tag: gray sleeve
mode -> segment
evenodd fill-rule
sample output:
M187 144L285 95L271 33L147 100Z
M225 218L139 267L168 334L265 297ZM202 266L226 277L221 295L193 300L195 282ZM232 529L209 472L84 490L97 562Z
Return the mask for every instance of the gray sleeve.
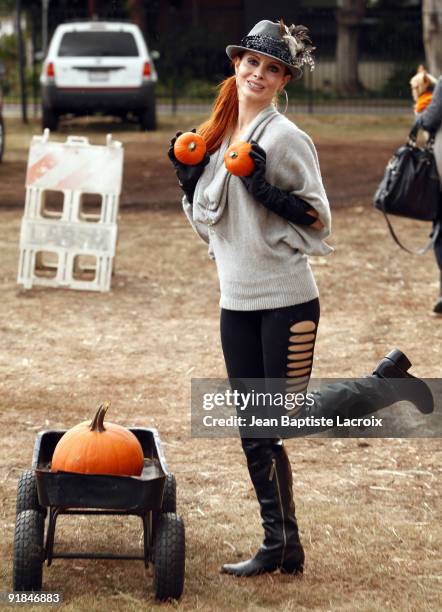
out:
M184 212L190 224L194 230L203 241L209 244L209 235L207 227L200 223L196 223L193 218L193 207L191 203L190 204L187 198L185 194L182 200L182 204Z
M427 109L420 114L417 120L418 126L432 133L436 132L439 128L442 122L442 77L440 77L434 90L431 102Z
M308 204L318 212L320 221L325 225L322 230L315 230L306 225L302 225L302 231L324 240L331 232L331 215L329 202L322 181L318 157L315 147L310 137L304 132L298 129L296 130L293 141L288 141L292 145L286 147L278 165L279 177L284 168L286 183L288 189L284 189ZM297 231L301 231L301 226L297 226Z

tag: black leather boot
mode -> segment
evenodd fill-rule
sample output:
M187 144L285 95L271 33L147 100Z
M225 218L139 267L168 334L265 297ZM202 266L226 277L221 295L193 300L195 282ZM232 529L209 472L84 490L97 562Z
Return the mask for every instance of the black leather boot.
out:
M312 393L314 404L303 408L301 416L335 418L339 416L345 419L362 418L379 410L400 401L411 401L421 413L427 414L433 412L434 402L431 391L425 382L411 375L407 371L411 366L410 360L398 349L394 349L383 358L376 367L372 375L340 383L334 383ZM331 429L327 426L321 426L314 430L309 430L309 434ZM292 431L289 435L295 437L306 433L301 431Z
M406 400L412 402L421 413L428 414L433 412L434 408L434 400L430 389L426 383L408 373L408 370L412 365L404 353L397 349L392 349L381 361L374 370L373 375L388 380L396 396L396 401Z
M263 543L256 555L251 559L240 563L223 565L221 572L243 577L254 576L259 574L272 572L278 569L285 573L295 574L303 572L304 553L299 537L293 498L291 465L281 439L257 439L243 438L242 443L247 460L249 472L260 506L263 527L265 535Z
M442 314L442 270L439 270L440 279L439 288L439 298L434 306L433 311L437 314Z

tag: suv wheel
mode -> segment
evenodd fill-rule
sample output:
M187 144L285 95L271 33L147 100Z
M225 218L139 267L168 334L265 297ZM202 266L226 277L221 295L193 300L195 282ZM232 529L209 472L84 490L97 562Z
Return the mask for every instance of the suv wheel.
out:
M149 94L148 105L146 108L142 110L139 116L141 130L146 131L155 130L157 126L156 117L156 113L155 96L152 91L150 96Z
M58 126L58 117L56 113L50 108L42 106L42 129L48 128L52 131L56 131Z

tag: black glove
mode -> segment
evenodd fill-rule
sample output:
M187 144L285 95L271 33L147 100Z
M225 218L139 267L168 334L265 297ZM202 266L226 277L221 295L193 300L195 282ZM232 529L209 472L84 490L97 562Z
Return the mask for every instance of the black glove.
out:
M315 209L300 198L288 192L285 192L278 188L269 184L265 179L266 161L266 152L256 142L251 140L252 150L248 153L255 163L255 168L250 176L240 177L247 190L251 195L268 209L277 214L281 217L293 223L300 225L311 225L316 221L316 217L306 213Z
M168 152L168 156L174 166L180 187L181 187L190 203L193 203L193 197L196 185L205 167L209 163L210 159L207 151L203 159L199 164L193 165L184 164L178 161L174 153L174 145L177 139L182 133L180 130L172 140L171 140ZM190 130L195 133L197 129Z

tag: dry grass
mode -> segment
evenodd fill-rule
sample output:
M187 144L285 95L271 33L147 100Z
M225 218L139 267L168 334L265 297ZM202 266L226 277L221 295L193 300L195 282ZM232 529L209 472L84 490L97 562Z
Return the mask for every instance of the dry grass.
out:
M0 514L3 536L0 564L0 591L10 588L16 481L21 471L29 466L35 434L40 429L70 426L90 414L101 399L112 399L110 418L122 424L158 427L164 443L167 460L178 481L178 510L186 523L187 561L185 592L181 601L160 606L188 610L399 611L441 610L440 444L438 440L296 439L287 443L293 465L298 519L308 561L303 579L276 575L239 581L217 573L222 562L242 558L255 551L261 539L258 510L237 440L194 440L189 437L190 378L225 376L218 334L218 295L215 268L179 211L122 212L117 265L112 293L103 295L38 288L26 293L15 286L20 209L0 212L2 231L0 239L1 335L0 424L3 434L0 456ZM314 260L314 268L322 295L322 313L315 364L316 377L357 376L369 371L386 350L397 345L410 354L416 375L437 377L440 373L442 321L431 316L430 309L437 290L436 267L431 256L417 260L403 257L389 239L381 217L361 204L334 213L333 256ZM137 562L77 561L57 561L43 573L45 590L63 591L66 610L131 610L156 609L151 590L152 573ZM65 549L116 550L140 549L140 521L117 518L106 520L65 517L60 520L59 542ZM405 237L413 241L420 226L403 222ZM321 120L306 119L319 134L327 127ZM369 133L391 129L375 123L361 128ZM400 126L386 136L396 143ZM172 126L167 124L163 132L163 141Z

